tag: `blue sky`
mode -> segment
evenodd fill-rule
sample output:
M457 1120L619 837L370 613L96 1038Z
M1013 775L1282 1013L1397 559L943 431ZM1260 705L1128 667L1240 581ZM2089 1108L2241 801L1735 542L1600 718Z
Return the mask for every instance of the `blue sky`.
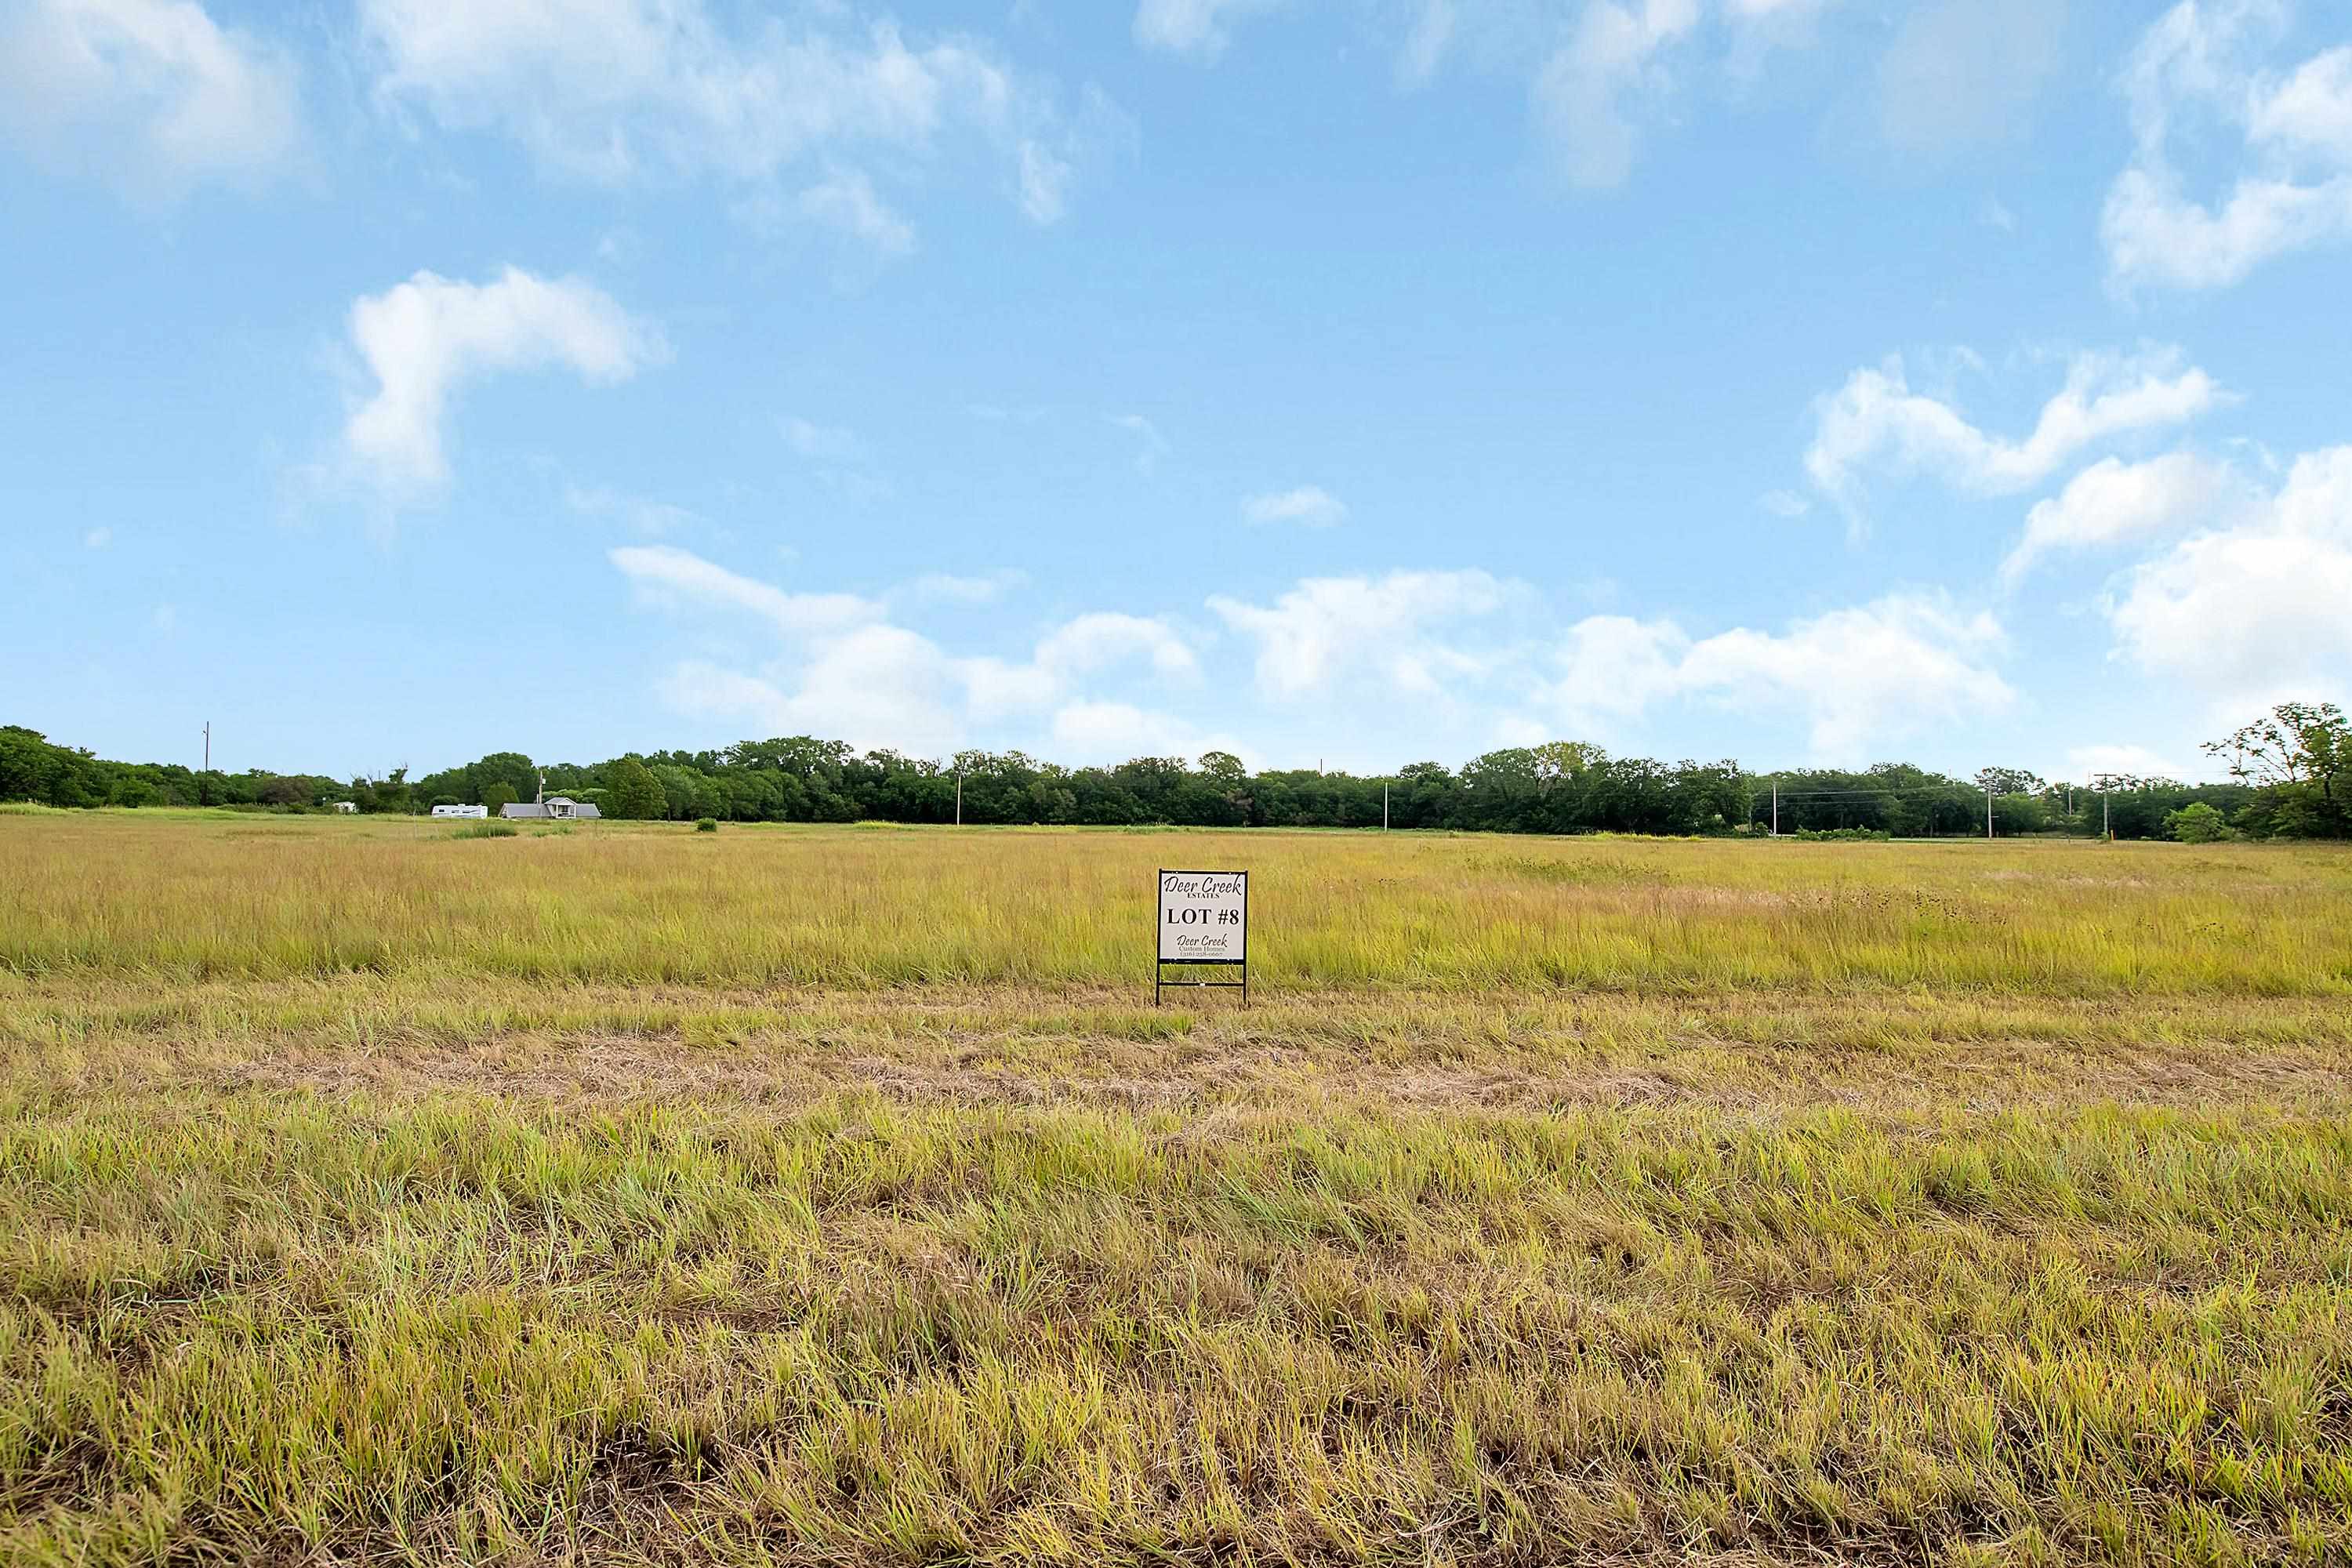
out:
M351 773L442 766L504 747L558 761L805 731L928 754L1010 745L1073 763L1229 746L1255 764L1383 769L1554 737L1666 757L2210 773L2196 747L2279 700L2352 698L2352 20L2314 0L2195 0L2171 7L2058 0L1198 0L911 6L571 0L489 7L388 0L287 7L191 0L0 1L0 716L112 756L194 762L209 719L217 764Z

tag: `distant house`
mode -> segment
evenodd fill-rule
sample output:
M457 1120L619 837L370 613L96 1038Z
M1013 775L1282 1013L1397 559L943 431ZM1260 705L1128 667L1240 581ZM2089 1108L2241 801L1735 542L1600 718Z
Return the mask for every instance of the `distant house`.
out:
M488 807L478 805L441 805L431 807L431 816L437 818L487 818Z
M338 801L331 804L331 807L335 812L344 814L355 814L358 810L356 804L349 801Z
M501 809L501 816L510 819L534 819L593 820L602 818L599 807L592 803L577 802L569 797L558 795L539 802L506 804Z

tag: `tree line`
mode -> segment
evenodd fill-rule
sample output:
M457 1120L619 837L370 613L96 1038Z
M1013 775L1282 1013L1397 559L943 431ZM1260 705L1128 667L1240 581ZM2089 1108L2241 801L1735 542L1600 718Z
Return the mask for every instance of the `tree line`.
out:
M499 805L562 793L622 819L1309 827L1440 829L1522 833L1748 834L1964 837L1995 834L2122 837L2352 837L2352 731L2336 706L2288 704L2206 749L2227 766L2230 781L2212 784L2131 776L2052 782L2018 768L1989 767L1966 780L1903 763L1751 773L1731 761L1660 763L1570 741L1490 752L1455 769L1423 761L1380 777L1309 770L1250 771L1233 753L1137 758L1115 766L1068 768L1014 752L966 751L942 762L803 736L749 742L717 751L636 752L597 763L540 763L510 751L411 780L405 769L352 779L109 762L17 726L0 726L0 799L68 807L180 805L299 811L350 805L363 813L424 814L437 805Z

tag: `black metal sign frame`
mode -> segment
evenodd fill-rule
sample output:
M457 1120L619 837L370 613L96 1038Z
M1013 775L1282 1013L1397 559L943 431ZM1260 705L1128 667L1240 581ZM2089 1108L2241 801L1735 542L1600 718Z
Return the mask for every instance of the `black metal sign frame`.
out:
M1239 988L1244 1007L1248 1005L1249 880L1247 870L1208 871L1162 868L1156 873L1154 893L1155 978L1154 1006L1161 1005L1161 994L1165 988ZM1239 959L1170 959L1160 956L1160 920L1166 877L1172 875L1197 877L1233 877L1241 880L1243 918L1242 955ZM1238 981L1165 980L1164 970L1171 965L1238 966L1241 977Z

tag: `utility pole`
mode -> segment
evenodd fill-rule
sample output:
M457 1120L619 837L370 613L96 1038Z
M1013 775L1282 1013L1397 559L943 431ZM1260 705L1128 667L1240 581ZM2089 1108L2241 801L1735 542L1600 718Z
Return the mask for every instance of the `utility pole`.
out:
M1989 843L1994 837L1994 818L1993 815L1994 798L1992 790L1989 785L1986 792L1987 799L1987 836Z
M956 776L955 810L955 826L961 827L961 792L962 779L960 768Z
M1390 784L1384 782L1383 788L1383 815L1382 826L1384 832L1390 829Z
M1778 837L1778 795L1777 779L1772 786L1771 836Z
M210 724L208 721L204 724L204 771L210 772L209 752L210 732Z

